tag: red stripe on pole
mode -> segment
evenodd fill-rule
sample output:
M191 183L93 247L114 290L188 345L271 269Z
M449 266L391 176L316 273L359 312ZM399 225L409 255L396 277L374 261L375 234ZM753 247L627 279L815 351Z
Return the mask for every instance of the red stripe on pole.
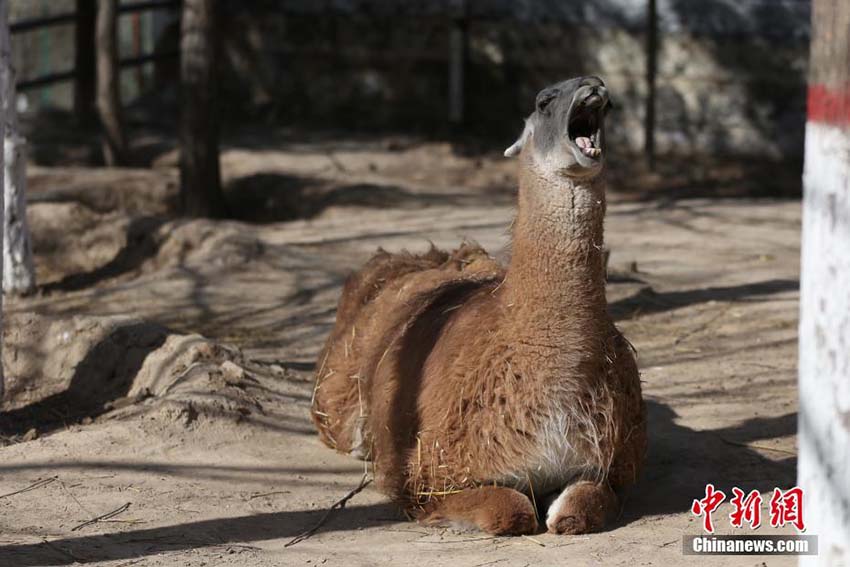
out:
M850 125L850 85L846 85L842 88L837 89L828 87L824 85L810 85L808 89L808 121L840 125Z

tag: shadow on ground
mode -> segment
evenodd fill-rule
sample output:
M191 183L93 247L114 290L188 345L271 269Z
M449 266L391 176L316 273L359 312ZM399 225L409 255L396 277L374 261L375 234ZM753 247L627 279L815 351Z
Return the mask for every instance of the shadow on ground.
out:
M0 564L21 567L47 566L132 559L185 550L242 544L265 540L293 538L315 526L324 514L325 510L295 510L199 521L154 528L106 534L65 538L42 543L0 546ZM320 533L359 528L378 527L404 519L392 504L374 504L374 505L344 508L322 526Z
M112 402L126 396L136 376L148 355L164 344L168 332L162 327L149 323L133 323L115 329L87 352L85 356L76 367L68 387L64 390L20 408L0 413L0 436L13 441L33 429L41 435L79 422L82 418L94 418L111 409Z
M700 303L705 303L711 301L732 301L775 294L799 289L799 280L793 279L773 279L760 282L728 286L716 286L666 292L656 292L649 286L643 287L635 294L609 304L609 313L616 320L634 317L638 315L668 311Z
M45 293L78 291L98 284L104 281L126 274L131 273L141 268L145 261L155 256L159 248L159 244L154 237L157 229L165 223L165 219L154 217L141 217L133 220L127 228L126 243L114 258L107 263L93 270L83 273L71 274L58 281L45 285L40 289Z
M796 483L796 456L777 450L775 459L765 457L751 446L761 440L794 435L797 428L797 413L789 413L781 416L749 419L736 426L713 430L696 430L676 424L677 415L668 405L656 400L647 400L650 445L643 475L637 486L632 489L624 500L624 508L620 523L627 524L648 516L689 511L692 500L704 497L706 484L711 483L731 497L733 487L738 487L747 492L754 489L764 492L772 491L775 487L788 488Z
M376 209L420 209L437 205L463 206L485 201L489 206L506 205L513 203L513 191L504 187L497 187L483 195L474 193L433 193L410 190L398 185L366 183L344 184L317 178L275 173L259 173L232 180L225 188L225 195L233 218L247 222L266 223L314 218L332 207L358 207Z

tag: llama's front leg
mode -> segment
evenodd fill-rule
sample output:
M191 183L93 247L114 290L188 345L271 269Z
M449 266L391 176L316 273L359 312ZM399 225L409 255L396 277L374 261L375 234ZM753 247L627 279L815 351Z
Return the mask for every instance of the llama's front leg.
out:
M418 520L427 525L438 525L448 523L472 524L484 531L494 535L518 535L535 533L538 529L536 514L533 504L526 495L511 488L492 486L482 487L464 490L433 501L426 506L425 514Z
M567 486L548 508L546 522L549 533L574 535L599 531L615 515L617 508L617 497L607 483L599 483L581 480Z

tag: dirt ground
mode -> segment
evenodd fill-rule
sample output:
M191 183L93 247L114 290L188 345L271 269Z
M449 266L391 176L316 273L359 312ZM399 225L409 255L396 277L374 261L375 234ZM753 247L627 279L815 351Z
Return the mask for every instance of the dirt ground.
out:
M31 168L30 211L41 290L35 296L7 301L3 355L9 387L0 424L0 567L89 563L108 566L151 565L399 565L426 560L433 566L614 565L792 565L795 558L739 557L692 558L682 555L682 536L702 532L688 508L709 481L729 493L733 486L767 492L794 484L796 463L796 344L800 211L799 202L749 199L634 199L612 190L606 237L611 251L609 309L637 349L649 408L651 445L642 481L627 497L622 515L608 532L580 537L493 538L479 533L423 527L408 522L371 487L356 495L313 536L288 547L295 537L317 524L331 505L359 484L365 465L320 446L308 418L315 358L333 319L343 277L378 248L422 250L431 242L445 248L473 238L503 259L512 209L515 163L493 156L463 157L444 144L385 139L272 144L232 143L223 156L224 177L236 221L181 220L170 217L177 181L174 154L162 154L151 169L102 170L69 165ZM715 516L720 533L730 533L726 504ZM83 522L116 510L120 513L90 525Z

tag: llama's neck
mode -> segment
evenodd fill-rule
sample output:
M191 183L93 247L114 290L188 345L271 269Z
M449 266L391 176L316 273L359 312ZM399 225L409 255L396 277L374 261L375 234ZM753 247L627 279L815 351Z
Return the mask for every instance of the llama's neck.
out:
M520 171L519 207L513 228L512 257L504 284L502 299L519 344L528 343L536 349L548 346L562 352L579 349L586 353L599 343L598 338L607 324L603 254L603 225L605 210L604 182L600 177L584 180L568 178L557 174L547 174L530 162L532 158L523 156Z

